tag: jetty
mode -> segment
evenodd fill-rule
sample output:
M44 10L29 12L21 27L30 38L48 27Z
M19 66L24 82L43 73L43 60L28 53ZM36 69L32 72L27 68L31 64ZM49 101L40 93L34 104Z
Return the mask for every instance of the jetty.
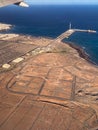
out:
M86 32L93 33L97 33L97 31L93 30L89 30L91 29L87 30L77 29L73 29L77 32Z
M72 29L72 26L70 22L69 27L69 29L57 37L56 40L62 41L64 38L69 38L73 33L78 32L82 32L93 33L97 33L97 31L88 29L89 30L81 29Z
M93 30L88 30L76 29L69 29L63 33L56 38L59 39L61 41L65 38L69 38L73 33L78 32L82 32L93 33L97 33L97 31Z

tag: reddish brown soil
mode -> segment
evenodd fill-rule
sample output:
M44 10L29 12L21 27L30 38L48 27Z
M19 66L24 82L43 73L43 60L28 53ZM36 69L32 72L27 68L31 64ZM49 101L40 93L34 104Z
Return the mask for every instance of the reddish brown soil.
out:
M98 67L94 66L83 59L79 57L77 51L68 46L61 43L56 43L53 49L50 53L44 53L37 55L31 57L27 59L22 63L21 63L11 70L0 74L0 130L97 130L98 128Z

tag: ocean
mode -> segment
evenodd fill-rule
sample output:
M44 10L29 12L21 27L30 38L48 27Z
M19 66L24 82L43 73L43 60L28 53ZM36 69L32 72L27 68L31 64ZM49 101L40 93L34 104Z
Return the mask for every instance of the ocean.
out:
M10 24L14 25L14 28L7 32L10 33L10 32L15 33L28 35L55 38L62 33L66 31L69 27L69 23L71 22L72 26L72 28L83 29L90 29L95 30L98 32L98 5L32 5L28 8L23 8L16 6L12 5L14 6L9 6L1 8L0 9L0 22L3 23ZM71 42L80 47L83 48L90 57L92 61L98 65L98 33L95 34L93 33L88 33L79 32L72 34L68 39L64 39L64 41Z

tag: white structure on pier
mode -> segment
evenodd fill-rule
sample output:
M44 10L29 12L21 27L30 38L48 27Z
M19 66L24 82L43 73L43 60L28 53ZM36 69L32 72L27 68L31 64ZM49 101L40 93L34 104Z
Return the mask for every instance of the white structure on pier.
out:
M69 24L69 30L73 29L72 28L71 21Z

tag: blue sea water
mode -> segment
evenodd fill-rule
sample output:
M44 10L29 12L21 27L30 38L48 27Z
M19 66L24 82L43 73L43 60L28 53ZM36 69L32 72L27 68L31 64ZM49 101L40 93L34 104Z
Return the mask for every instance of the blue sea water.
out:
M54 38L56 37L67 30L71 21L72 25L72 28L85 29L90 29L98 31L98 5L32 5L28 8L23 8L15 6L10 6L2 8L0 8L0 22L3 23L11 24L15 26L10 32L14 32L14 33L30 35L35 36L42 36ZM65 39L66 42L66 40L72 42L81 47L90 55L91 60L97 64L98 64L98 33L95 34L91 33L83 33L77 32L79 33L74 33L69 39Z

